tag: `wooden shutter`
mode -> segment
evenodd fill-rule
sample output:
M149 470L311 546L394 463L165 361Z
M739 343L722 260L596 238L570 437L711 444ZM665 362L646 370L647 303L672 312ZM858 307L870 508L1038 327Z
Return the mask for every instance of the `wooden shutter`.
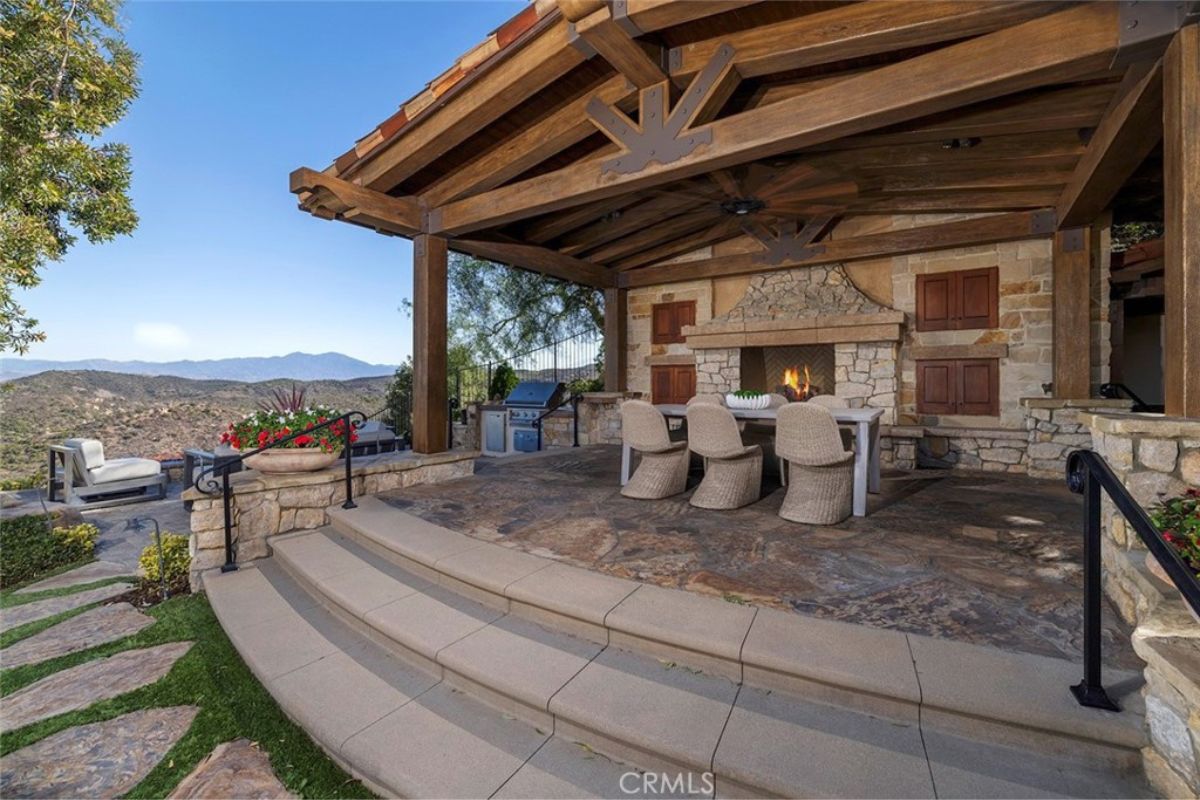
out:
M938 414L954 414L956 409L957 383L957 362L953 360L917 361L917 409L919 413Z
M921 275L917 275L917 331L926 331L994 328L998 326L998 267Z
M957 329L995 328L998 324L998 267L956 272L957 292L959 310L957 324Z
M944 415L948 414L982 416L995 416L999 414L999 400L998 359L947 359L943 360L917 360L917 413Z
M967 359L958 361L959 383L957 414L970 415L994 416L999 414L998 401L998 359Z
M954 287L953 273L917 275L917 330L924 331L947 330L953 327L955 318Z
M652 344L659 344L682 343L686 341L682 331L683 326L695 325L696 311L696 301L679 301L675 302L656 304L652 306Z
M689 365L651 366L651 403L685 403L695 394L696 374L695 366Z

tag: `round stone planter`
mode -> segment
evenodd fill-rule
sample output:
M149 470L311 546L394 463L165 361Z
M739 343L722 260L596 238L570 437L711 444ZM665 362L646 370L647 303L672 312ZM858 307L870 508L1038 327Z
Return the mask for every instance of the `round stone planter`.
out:
M318 448L278 448L268 450L245 459L247 467L263 473L274 474L302 473L318 471L328 467L337 461L339 453L327 453Z
M1145 564L1152 575L1172 590L1177 590L1174 584L1163 567L1152 553L1146 551L1145 558ZM1183 600L1181 595L1180 600L1188 610L1196 621L1200 624L1200 616Z

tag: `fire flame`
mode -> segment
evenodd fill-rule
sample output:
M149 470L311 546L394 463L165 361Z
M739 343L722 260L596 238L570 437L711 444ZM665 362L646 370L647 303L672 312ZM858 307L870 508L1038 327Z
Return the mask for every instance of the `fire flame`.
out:
M811 386L811 378L809 366L805 365L802 370L803 374L803 381L801 381L801 370L789 368L784 370L782 380L782 385L790 388L795 391L798 397L803 398L807 398L809 394Z

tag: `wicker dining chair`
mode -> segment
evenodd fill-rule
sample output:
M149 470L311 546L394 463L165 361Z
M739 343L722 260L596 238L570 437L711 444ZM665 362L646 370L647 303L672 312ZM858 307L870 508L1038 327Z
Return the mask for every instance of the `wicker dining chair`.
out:
M830 410L837 409L847 409L851 406L846 399L835 395L818 395L808 399L808 402ZM843 444L846 449L853 450L855 446L855 431L851 428L838 425Z
M760 445L744 445L736 421L728 409L707 403L697 403L687 409L689 436L689 447L705 459L705 471L703 479L690 498L691 506L710 509L736 509L759 500L762 475L763 454Z
M686 404L688 408L697 404L710 404L725 407L725 402L724 397L719 394L697 394L688 400Z
M640 463L620 493L624 496L637 499L660 499L681 493L686 489L690 457L687 441L671 441L665 417L648 402L629 399L620 406L623 441L641 455Z
M829 410L810 402L790 404L778 411L776 435L776 453L787 461L791 475L779 516L794 522L824 525L835 524L847 518L852 510L853 476L853 453L844 449L838 427Z
M777 457L774 450L775 424L773 420L759 421L750 420L741 425L743 443L748 444L759 444L763 449L765 469L777 469L781 482L786 482L785 463L783 459ZM790 402L786 396L778 393L769 393L767 409L776 410L786 405Z

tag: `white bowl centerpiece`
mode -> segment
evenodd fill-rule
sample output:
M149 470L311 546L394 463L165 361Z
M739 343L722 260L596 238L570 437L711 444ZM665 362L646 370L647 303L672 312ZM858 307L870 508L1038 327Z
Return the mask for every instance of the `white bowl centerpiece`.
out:
M763 392L748 390L739 390L725 394L725 401L728 408L743 410L759 410L766 409L770 403L770 396Z

